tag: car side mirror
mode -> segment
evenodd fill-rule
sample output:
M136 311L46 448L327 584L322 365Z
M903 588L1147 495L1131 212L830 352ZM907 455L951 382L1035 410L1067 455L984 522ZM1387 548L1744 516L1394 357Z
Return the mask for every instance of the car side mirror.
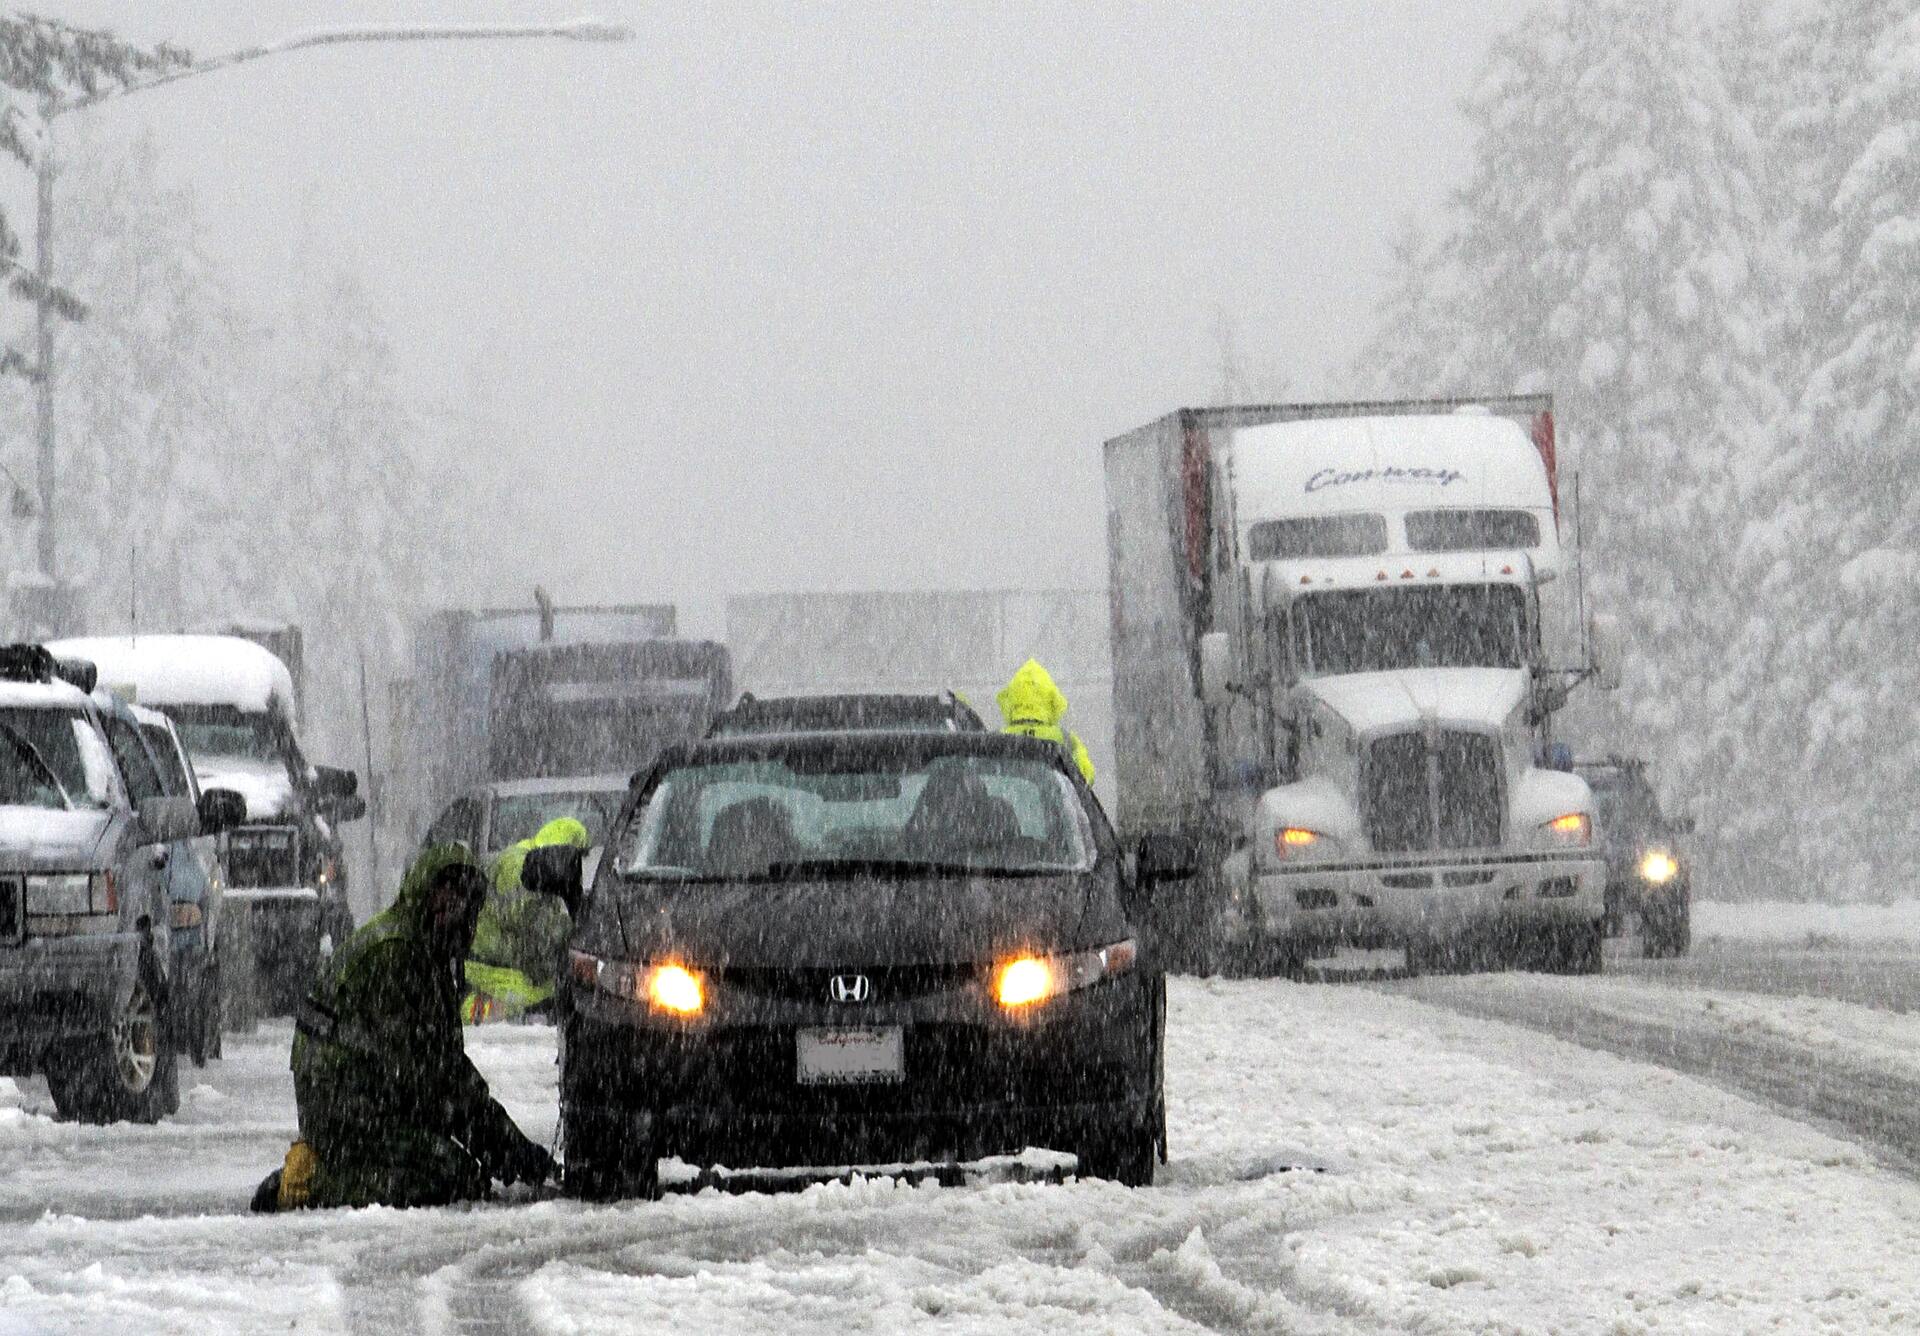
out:
M523 887L537 893L553 895L560 899L571 915L576 915L579 903L583 896L583 866L585 850L568 845L552 845L532 849L527 853L521 868L521 883Z
M1196 845L1189 837L1173 834L1155 833L1143 836L1137 846L1135 866L1135 884L1144 891L1163 882L1189 879L1198 873L1199 859Z
M346 768L327 766L314 766L314 792L320 799L335 799L355 797L359 790L359 780L357 772Z
M147 843L166 844L194 838L203 833L200 815L191 799L182 797L152 797L141 804L137 813L138 826Z
M246 801L240 793L229 789L211 788L202 791L197 806L201 835L213 835L221 833L243 824L247 816Z
M321 801L321 810L329 821L336 825L361 819L366 815L368 809L365 799L355 795L342 797L326 798Z

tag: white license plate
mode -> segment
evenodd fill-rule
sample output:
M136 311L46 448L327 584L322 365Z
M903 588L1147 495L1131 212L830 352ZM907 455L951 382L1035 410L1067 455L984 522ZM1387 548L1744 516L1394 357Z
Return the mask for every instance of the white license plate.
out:
M901 1082L904 1078L902 1027L867 1027L804 1028L797 1031L796 1074L799 1084L868 1084Z

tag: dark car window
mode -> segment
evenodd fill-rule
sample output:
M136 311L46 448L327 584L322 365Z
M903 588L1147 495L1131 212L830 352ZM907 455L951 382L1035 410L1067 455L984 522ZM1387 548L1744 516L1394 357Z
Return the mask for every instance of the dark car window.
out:
M142 723L139 730L158 767L163 790L167 797L190 797L192 792L190 779L184 768L180 753L168 731L160 725Z
M602 844L612 820L625 796L625 791L586 791L504 795L495 797L488 832L489 853L504 849L522 840L530 839L549 821L566 817L578 819L587 827L592 845Z
M108 747L85 713L74 709L23 707L0 708L0 735L8 744L0 748L0 764L11 771L7 786L10 792L17 790L27 805L56 807L106 807L112 803L117 789L114 763ZM58 781L60 792L50 790L46 784L47 771Z
M116 716L109 715L103 723L115 758L127 782L132 800L136 807L149 799L166 796L166 788L158 769L135 728Z
M1387 551L1389 540L1386 518L1379 514L1348 514L1263 521L1249 527L1247 543L1249 555L1255 561L1378 554Z
M457 843L465 844L476 853L488 852L477 847L480 841L481 800L473 797L464 797L448 805L428 828L422 843L430 845Z
M806 756L798 766L781 757L686 765L665 774L621 839L616 868L623 874L736 880L778 876L783 863L828 870L835 864L884 863L1008 873L1078 870L1092 865L1095 849L1090 821L1070 780L1042 761L1013 756L896 754L853 750Z

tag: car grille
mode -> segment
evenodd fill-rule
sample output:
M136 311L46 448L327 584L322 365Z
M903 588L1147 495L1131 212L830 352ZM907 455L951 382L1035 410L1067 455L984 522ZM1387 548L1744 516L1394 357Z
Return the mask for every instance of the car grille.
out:
M234 830L228 835L227 865L229 886L242 888L290 887L302 884L299 831L292 826L244 826Z
M865 977L870 989L865 1004L894 1003L949 991L965 986L980 977L980 967L970 963L898 966L797 968L787 967L729 967L720 972L720 980L731 988L762 997L815 1004L836 1002L831 990L834 978ZM849 1012L857 1011L857 1006L849 1006Z
M15 877L0 877L0 945L18 945L24 938L24 892L22 879Z
M1503 806L1500 758L1496 740L1491 735L1454 730L1393 734L1375 741L1368 750L1361 778L1362 815L1370 841L1378 853L1491 847L1500 844Z

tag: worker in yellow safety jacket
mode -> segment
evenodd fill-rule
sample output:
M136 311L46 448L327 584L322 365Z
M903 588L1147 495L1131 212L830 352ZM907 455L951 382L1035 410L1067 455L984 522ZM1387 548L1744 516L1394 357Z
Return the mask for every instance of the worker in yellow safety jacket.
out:
M1069 702L1043 665L1030 657L997 694L996 699L1005 722L1002 732L1048 739L1058 743L1072 759L1089 786L1095 781L1095 767L1083 741L1062 724Z
M574 817L563 817L547 822L533 837L506 848L492 862L490 874L492 884L463 967L468 990L461 1006L462 1022L469 1024L515 1017L552 999L555 990L557 961L571 926L567 913L556 898L524 889L520 873L531 849L563 845L586 849L592 840L586 826Z

